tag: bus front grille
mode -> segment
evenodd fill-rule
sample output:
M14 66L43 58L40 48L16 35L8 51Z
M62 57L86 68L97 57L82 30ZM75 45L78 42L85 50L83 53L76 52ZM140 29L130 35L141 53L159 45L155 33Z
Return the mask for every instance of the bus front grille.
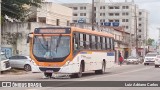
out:
M46 72L48 70L55 72L57 72L61 69L59 68L49 68L43 67L39 67L40 70L44 72Z

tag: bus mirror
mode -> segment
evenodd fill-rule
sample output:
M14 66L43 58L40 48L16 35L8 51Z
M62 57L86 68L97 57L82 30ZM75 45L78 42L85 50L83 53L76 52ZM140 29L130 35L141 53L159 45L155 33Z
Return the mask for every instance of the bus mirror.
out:
M74 48L76 51L77 47L77 44L74 44Z
M30 38L28 34L27 39L27 43L29 43Z
M29 33L27 36L27 42L28 44L31 38L32 37L34 37L30 35L32 34L33 36L33 33Z

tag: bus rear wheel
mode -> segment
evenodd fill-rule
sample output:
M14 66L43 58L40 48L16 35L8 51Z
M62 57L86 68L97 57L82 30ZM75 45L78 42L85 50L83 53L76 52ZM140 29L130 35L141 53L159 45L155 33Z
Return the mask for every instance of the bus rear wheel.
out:
M95 70L95 74L103 74L105 72L106 64L105 66L105 61L103 61L102 65L102 69L100 70Z

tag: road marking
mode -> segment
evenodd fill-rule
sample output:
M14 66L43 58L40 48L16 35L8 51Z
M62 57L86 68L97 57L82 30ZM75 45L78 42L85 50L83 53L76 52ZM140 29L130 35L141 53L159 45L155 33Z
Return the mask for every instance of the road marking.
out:
M28 90L40 90L38 89L25 89Z
M97 79L108 77L112 76L116 76L117 75L130 73L144 70L149 69L154 67L149 67L151 68L148 67L146 68L144 68L136 70L125 72L114 74L109 75L105 76L97 77L87 79L79 80L77 81L87 81Z

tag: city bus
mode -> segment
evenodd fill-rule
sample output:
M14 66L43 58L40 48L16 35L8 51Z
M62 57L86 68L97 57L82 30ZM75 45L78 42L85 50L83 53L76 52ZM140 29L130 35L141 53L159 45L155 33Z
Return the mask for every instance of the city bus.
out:
M111 68L114 64L115 59L114 40L114 35L106 32L102 32L94 31L86 29L82 29L77 27L46 27L44 28L35 28L34 32L30 33L28 36L27 42L30 44L30 56L33 61L38 65L40 70L43 72L46 77L52 77L52 74L67 74L72 77L76 78L80 78L81 77L83 72L90 71L95 71L96 74L102 74L104 73L106 68Z

